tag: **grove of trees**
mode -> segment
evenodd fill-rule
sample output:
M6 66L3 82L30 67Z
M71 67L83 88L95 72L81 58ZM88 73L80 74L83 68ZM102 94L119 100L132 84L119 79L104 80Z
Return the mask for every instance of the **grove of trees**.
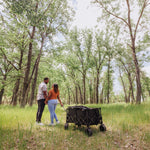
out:
M19 103L20 107L25 107L28 103L31 107L36 101L36 97L38 85L45 77L49 77L50 81L47 88L50 89L53 83L57 82L59 86L61 95L62 101L68 104L74 103L77 104L118 102L135 103L139 104L143 101L147 100L150 96L150 78L142 69L145 63L149 62L150 58L150 23L149 19L150 5L150 0L127 0L123 1L117 0L91 0L91 7L94 5L98 7L101 13L98 19L99 24L104 24L103 28L97 27L90 29L81 29L71 26L74 16L75 10L70 4L69 0L1 0L0 3L0 104L4 103L8 103L15 106ZM114 82L117 81L121 90L116 93Z

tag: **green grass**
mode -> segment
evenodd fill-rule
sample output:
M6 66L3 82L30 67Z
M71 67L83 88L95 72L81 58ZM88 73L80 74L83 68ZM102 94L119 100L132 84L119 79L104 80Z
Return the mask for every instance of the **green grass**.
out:
M86 105L93 108L97 107L101 107L103 121L107 128L106 132L99 132L99 126L91 126L93 133L92 137L88 137L85 133L85 126L81 126L80 128L75 127L74 124L69 124L69 130L64 130L65 119L66 117L66 112L58 104L56 111L58 117L60 121L60 124L53 127L47 126L50 122L50 115L47 106L46 106L43 114L42 121L46 126L38 126L35 124L35 120L37 108L37 104L32 107L27 106L23 109L18 106L16 107L5 105L0 106L0 150L23 150L27 149L38 150L85 150L83 149L92 150L104 150L129 149L150 150L150 102L146 103L142 103L141 105L121 104Z

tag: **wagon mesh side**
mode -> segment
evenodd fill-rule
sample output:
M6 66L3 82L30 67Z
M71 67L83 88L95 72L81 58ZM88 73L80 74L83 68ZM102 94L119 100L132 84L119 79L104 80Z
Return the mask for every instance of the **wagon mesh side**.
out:
M67 108L67 113L66 122L69 123L75 123L77 125L85 125L89 126L92 125L96 125L100 123L102 123L101 109L99 108L90 108L83 106L72 106Z

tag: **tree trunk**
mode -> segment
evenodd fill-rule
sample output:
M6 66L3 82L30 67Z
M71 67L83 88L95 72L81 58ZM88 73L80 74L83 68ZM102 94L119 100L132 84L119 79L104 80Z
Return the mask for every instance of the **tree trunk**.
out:
M78 86L80 94L80 103L83 104L83 101L82 92L79 84Z
M145 99L144 93L142 88L141 91L141 95L144 103Z
M32 106L33 104L34 98L35 100L35 95L36 85L38 72L38 66L37 64L35 71L34 80L33 78L32 85L31 94L29 102L29 106Z
M133 88L132 82L131 75L132 74L128 73L128 77L130 85L131 95L132 99L132 103L135 101Z
M23 85L23 89L22 94L20 106L23 107L25 107L26 102L26 98L25 100L26 96L29 83L29 77L31 65L32 52L32 48L33 44L32 41L34 37L35 33L35 26L33 26L31 38L30 40L31 40L29 44L29 48L28 55L27 65L25 73L24 81Z
M93 101L92 90L92 81L90 81L89 89L90 95L90 102L92 105Z
M37 64L36 65L34 78L32 84L31 97L30 98L29 105L32 106L33 104L33 103L35 96L34 97L35 93L36 85L37 81L38 71L40 60L43 48L44 43L44 39L45 39L43 35L42 34L42 39L41 43L40 52L38 55L37 60Z
M109 101L110 89L110 57L109 55L108 66L108 73L107 80L108 84L107 93L107 102L109 105Z
M103 86L102 89L100 96L100 103L103 104Z
M76 98L76 104L78 104L78 91L77 86L75 86Z
M95 101L96 99L96 87L95 89L96 83L96 78L94 77L93 90L93 103L97 102Z
M137 92L136 99L136 103L139 104L141 103L141 96L142 92L141 87L140 75L140 71L137 58L136 56L135 47L132 48L133 52L132 55L133 53L133 58L135 66L136 76L136 80Z
M15 84L15 86L13 91L12 101L11 102L13 104L13 106L16 106L17 105L17 96L18 96L19 86L20 86L20 74ZM20 54L19 67L18 71L21 71L22 68L23 54L24 53L24 50L19 51L22 53ZM23 44L22 46L24 46ZM23 43L24 44L24 43Z
M83 104L86 104L86 84L85 80L86 76L84 72L83 77Z
M119 72L121 80L123 87L125 97L125 101L127 104L128 101L126 89L123 79L122 75L121 74L120 68L119 67Z
M4 88L2 88L0 92L0 106L2 103L2 99L4 92Z
M23 85L22 95L20 105L20 107L25 107L27 101L26 99L28 92L27 94L28 90L28 87L30 83L28 82L30 82L29 77L31 65L32 55L33 41L35 33L36 28L35 25L32 27L32 33L30 35L30 39L29 48L28 55L27 66L25 71L25 75ZM38 2L37 2L35 7L35 11L37 12L38 6Z
M71 98L70 93L70 89L68 87L68 103L70 106Z
M96 102L98 105L99 101L99 91L98 93L99 85L99 69L97 69L97 77L96 81L97 79L96 88Z
M2 104L2 99L5 89L5 82L7 78L7 77L6 73L3 77L2 86L3 84L3 86L0 92L0 104ZM6 71L7 74L8 68L4 71Z
M14 87L12 99L11 104L12 102L13 106L16 106L17 104L17 100L18 94L20 83L20 78L18 79L17 80L15 84L15 87Z
M129 86L129 91L128 98L128 102L130 102L131 92L131 86ZM133 103L132 100L131 102Z

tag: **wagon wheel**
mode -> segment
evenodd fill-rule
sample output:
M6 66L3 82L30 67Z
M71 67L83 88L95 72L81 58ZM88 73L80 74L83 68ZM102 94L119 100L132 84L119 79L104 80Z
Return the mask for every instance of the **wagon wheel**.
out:
M78 127L81 127L81 124L78 124Z
M92 132L91 128L88 128L84 131L89 135L87 136L92 136Z
M99 128L101 132L102 131L106 131L106 126L103 124L101 124Z
M64 128L66 130L67 130L69 125L67 124L69 123L65 123Z

